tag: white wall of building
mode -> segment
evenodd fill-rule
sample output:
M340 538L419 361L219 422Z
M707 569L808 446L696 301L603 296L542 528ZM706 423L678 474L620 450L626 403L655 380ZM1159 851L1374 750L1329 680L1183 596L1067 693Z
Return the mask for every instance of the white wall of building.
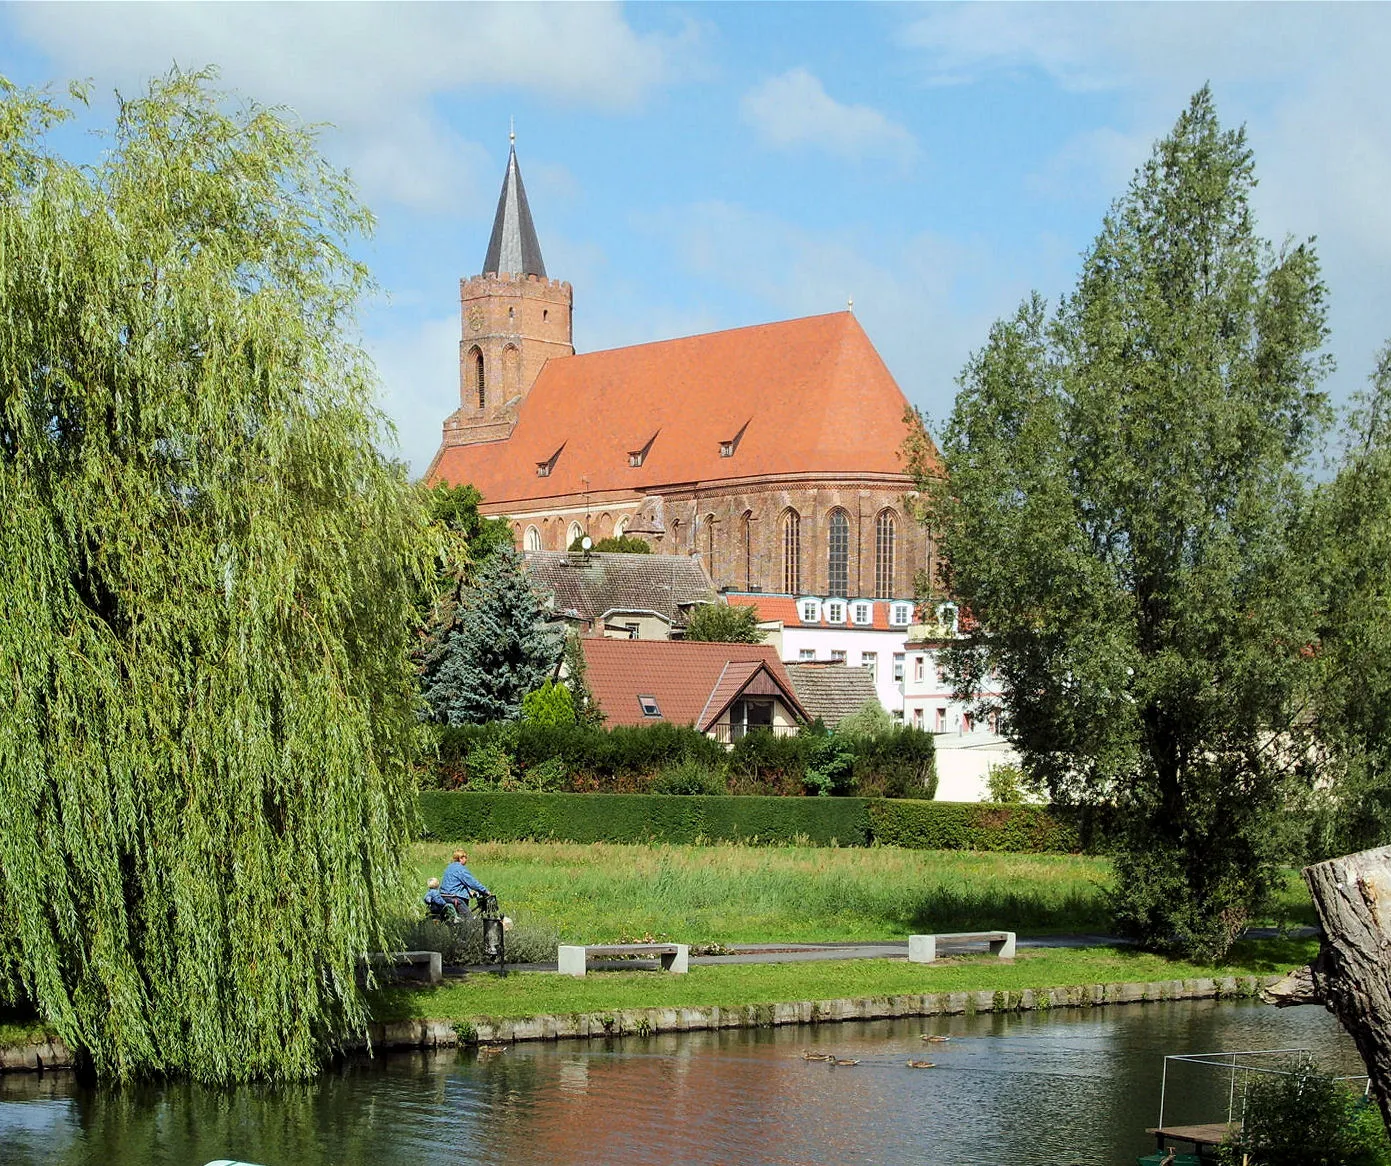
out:
M950 641L939 635L929 635L929 629L915 627L907 637L904 691L904 721L934 734L938 779L937 800L949 801L981 801L989 798L987 781L990 769L998 765L1017 765L1020 758L999 732L1001 713L999 709L1000 685L988 680L974 702L956 700L944 677L940 656ZM993 705L993 710L981 711L981 701ZM949 628L930 629L942 633Z

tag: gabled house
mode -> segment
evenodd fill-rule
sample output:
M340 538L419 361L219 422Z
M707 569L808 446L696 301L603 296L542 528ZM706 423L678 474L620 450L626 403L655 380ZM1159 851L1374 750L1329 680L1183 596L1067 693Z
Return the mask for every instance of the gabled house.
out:
M557 552L535 551L525 553L524 565L531 583L541 592L553 594L555 611L580 625L581 634L628 639L665 640L680 636L692 611L699 605L718 603L718 596L700 562L693 557L601 552Z
M767 645L596 638L581 641L586 665L586 682L609 727L665 723L690 726L721 742L732 743L752 730L790 736L809 718L775 649Z
M834 730L847 718L872 705L880 705L873 675L868 668L847 665L841 662L786 662L785 666L800 700L810 719L819 718L826 727Z

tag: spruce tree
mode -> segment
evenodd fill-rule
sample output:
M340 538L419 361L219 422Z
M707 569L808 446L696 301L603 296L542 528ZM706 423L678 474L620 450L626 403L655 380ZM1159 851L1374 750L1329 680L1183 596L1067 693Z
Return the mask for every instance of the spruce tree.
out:
M563 632L547 623L547 608L523 572L520 554L509 545L498 548L483 564L474 583L466 589L452 622L438 630L426 659L422 691L435 721L454 726L517 719L525 696L539 688L553 672L563 647Z
M422 514L402 471L379 456L372 368L346 337L368 276L349 251L371 218L317 152L313 135L281 115L210 91L206 76L175 73L121 104L100 163L71 166L48 147L45 132L65 114L53 100L0 83L0 952L0 1000L32 1006L94 1073L125 1078L170 1072L210 1080L303 1077L368 1020L358 984L362 956L386 942L383 912L398 891L401 850L411 838L416 705L408 653L426 552Z

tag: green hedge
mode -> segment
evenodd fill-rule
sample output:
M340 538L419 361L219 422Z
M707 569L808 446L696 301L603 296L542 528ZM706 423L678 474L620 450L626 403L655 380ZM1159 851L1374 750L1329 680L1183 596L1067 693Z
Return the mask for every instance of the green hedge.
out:
M754 841L771 844L807 841L815 845L867 846L873 842L913 849L963 849L1022 852L1077 852L1086 836L1071 815L1054 813L1043 807L845 797L809 798L742 796L673 796L633 794L555 794L425 791L419 795L425 837L445 842L547 840L587 843L598 842L691 844L700 841Z

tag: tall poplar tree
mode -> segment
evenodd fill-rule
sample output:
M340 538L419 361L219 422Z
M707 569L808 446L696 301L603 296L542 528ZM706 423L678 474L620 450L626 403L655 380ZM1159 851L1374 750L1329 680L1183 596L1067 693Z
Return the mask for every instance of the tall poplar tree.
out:
M1316 567L1291 549L1308 498L1303 463L1325 427L1324 292L1311 243L1273 249L1255 234L1249 203L1255 172L1243 131L1223 130L1204 87L1113 206L1087 255L1077 289L1051 315L1037 296L993 327L985 347L969 360L942 446L945 474L935 476L920 445L920 479L943 558L945 588L968 607L981 627L970 648L953 654L957 682L966 690L990 667L1003 679L1008 731L1034 779L1057 799L1114 804L1126 833L1116 860L1118 922L1151 945L1209 957L1223 953L1270 890L1280 852L1283 798L1306 753L1297 694L1315 631Z
M49 148L45 132L66 115L55 100L0 82L0 998L30 1003L96 1073L120 1078L172 1072L207 1080L302 1077L367 1020L357 982L362 954L379 946L413 812L410 766L417 724L409 652L426 553L422 509L402 473L378 455L373 370L347 338L367 275L347 249L371 223L344 178L321 160L312 133L280 114L212 92L207 75L174 73L120 105L99 163L70 165Z

